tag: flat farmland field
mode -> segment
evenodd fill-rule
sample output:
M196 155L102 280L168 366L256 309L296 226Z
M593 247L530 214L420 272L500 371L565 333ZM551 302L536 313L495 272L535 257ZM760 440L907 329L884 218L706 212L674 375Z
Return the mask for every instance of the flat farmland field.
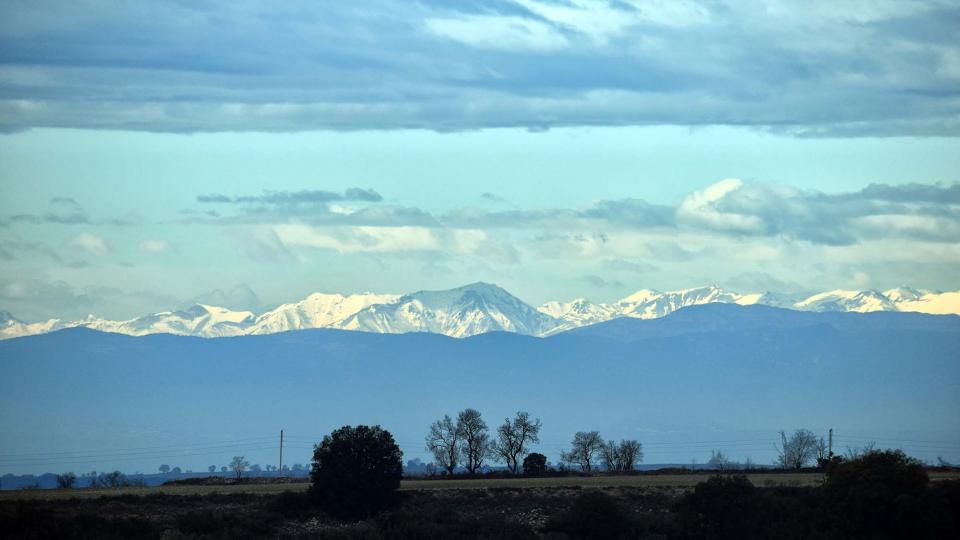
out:
M706 474L651 474L616 476L586 476L519 478L407 479L402 481L400 490L405 491L430 490L510 489L561 488L614 488L619 487L642 488L690 488L714 475ZM249 494L270 495L288 491L305 491L309 486L308 482L294 483L249 483L218 485L174 485L170 486L55 490L51 489L32 489L0 492L0 501L39 499L53 500L77 498L96 498L104 496L131 495L139 496L157 494L190 496L216 494ZM824 476L819 473L756 473L746 475L753 484L759 487L788 486L792 487L820 485ZM935 471L928 473L932 481L960 479L960 473Z

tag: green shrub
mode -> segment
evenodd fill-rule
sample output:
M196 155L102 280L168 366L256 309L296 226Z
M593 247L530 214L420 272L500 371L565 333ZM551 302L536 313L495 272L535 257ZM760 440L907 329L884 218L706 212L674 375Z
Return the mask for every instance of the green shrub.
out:
M847 536L886 538L929 537L932 533L931 527L937 527L936 512L938 506L935 496L928 488L929 479L921 463L907 456L900 450L871 451L857 458L845 461L830 468L824 488L825 501L830 512L835 515L838 526Z
M692 538L737 538L742 539L779 538L783 539L808 537L815 504L811 489L795 488L756 488L744 475L730 476L716 476L698 484L691 493L685 495L677 505L677 522L682 531L681 537Z
M543 474L546 470L546 456L540 453L533 452L527 455L522 462L523 474L530 476L538 476Z
M325 511L334 516L345 519L360 519L373 515L397 502L396 491L399 487L402 474L402 453L389 432L377 426L362 426L345 426L328 435L315 449L311 475L311 495Z

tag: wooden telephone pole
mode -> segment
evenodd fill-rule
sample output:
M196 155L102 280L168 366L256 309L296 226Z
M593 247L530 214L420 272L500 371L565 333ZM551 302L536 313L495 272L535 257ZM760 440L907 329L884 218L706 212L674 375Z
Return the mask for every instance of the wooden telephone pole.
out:
M831 428L830 427L828 436L829 440L828 447L828 459L832 459L833 457L832 447L833 435L833 429Z
M283 443L284 437L284 433L281 428L280 435L279 461L278 476L282 475Z

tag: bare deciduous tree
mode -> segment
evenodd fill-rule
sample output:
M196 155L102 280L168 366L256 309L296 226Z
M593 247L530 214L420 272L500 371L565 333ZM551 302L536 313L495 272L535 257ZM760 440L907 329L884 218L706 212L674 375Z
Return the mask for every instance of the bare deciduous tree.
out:
M618 463L620 471L625 472L634 470L637 464L643 461L643 457L642 444L636 440L621 440L618 449L619 461Z
M828 465L833 457L832 453L823 437L820 437L816 446L816 460L817 466L822 468Z
M778 453L778 464L781 468L788 469L800 469L815 458L817 454L817 449L818 439L811 431L804 429L799 429L794 432L792 436L788 439L784 431L780 431L781 439L781 445L776 448Z
M865 455L873 452L876 448L876 442L871 441L860 447L846 447L845 458L848 460L852 460L857 459Z
M484 461L491 453L491 442L489 437L488 428L479 411L469 408L458 413L457 428L462 437L461 454L465 468L469 474L475 474L482 466Z
M68 473L60 474L56 475L57 487L61 489L67 489L75 487L77 476L72 472L66 472Z
M610 440L605 442L601 447L599 453L605 469L609 471L614 471L618 470L618 463L619 459L618 452L618 447L615 441Z
M527 443L539 443L539 432L541 428L541 423L539 419L531 421L527 412L518 412L513 422L508 417L498 429L498 438L493 448L495 452L506 464L511 473L518 474L520 466L520 457L528 452Z
M248 461L245 461L244 456L234 456L230 463L230 467L236 475L237 480L240 480L243 472L250 464Z
M562 452L562 459L567 462L580 466L581 470L585 472L590 472L596 456L604 446L604 442L597 431L589 432L577 432L572 440L570 452Z
M426 449L432 453L436 461L446 470L448 475L452 475L459 462L459 458L461 451L462 440L460 431L448 414L444 418L433 423L426 438Z
M730 468L731 462L729 458L725 455L721 451L711 450L711 457L708 461L707 464L711 466L711 467L720 471L723 471Z
M606 442L599 451L605 468L610 471L621 472L631 471L635 468L638 461L642 461L642 446L640 442L635 440L621 440L619 444L612 440Z

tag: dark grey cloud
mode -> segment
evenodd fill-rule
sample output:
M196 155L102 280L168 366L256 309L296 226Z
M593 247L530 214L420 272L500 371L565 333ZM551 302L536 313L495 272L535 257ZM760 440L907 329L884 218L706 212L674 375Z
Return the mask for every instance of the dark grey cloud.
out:
M737 181L724 181L687 197L677 210L678 223L686 227L734 235L772 237L780 236L825 245L850 245L865 240L896 238L948 243L960 243L960 205L957 200L960 184L944 185L926 185L908 184L899 186L874 184L855 192L829 194L766 183L744 183Z
M852 196L856 198L891 202L912 203L954 204L960 206L960 183L949 185L922 184L912 183L901 185L871 184Z
M37 258L58 263L64 262L60 255L51 247L41 242L27 241L12 239L0 239L0 259L8 261Z
M582 211L578 212L579 217L590 219L598 219L638 228L665 227L672 226L674 219L674 209L666 205L655 205L639 199L627 199L601 201Z
M553 208L530 210L491 210L469 206L437 215L420 208L395 205L370 205L348 210L332 210L328 202L347 199L348 193L318 192L268 192L263 195L235 197L220 195L203 196L202 202L221 202L240 205L240 214L189 218L211 224L245 224L298 222L318 226L427 227L441 229L512 229L532 231L540 248L555 254L571 250L582 251L585 245L608 241L606 235L624 231L641 231L675 235L685 233L748 237L782 238L832 246L852 245L867 240L897 238L946 243L960 242L960 184L873 184L857 191L831 194L770 183L725 180L693 193L675 205L656 204L633 198L597 201L583 208ZM690 259L691 253L679 244L659 240L648 245L648 252L658 257L674 260ZM371 201L380 197L374 190L363 190L353 196Z
M582 277L584 281L595 287L602 288L622 288L626 285L618 280L612 280L593 274L589 274Z
M599 201L581 209L561 208L530 210L489 211L472 208L460 209L442 216L441 221L448 225L462 227L493 228L541 227L546 228L580 227L582 223L600 221L616 227L641 228L672 227L674 208L670 206L652 204L640 199L624 199Z
M379 202L383 200L382 196L373 189L365 189L353 187L347 189L342 193L320 190L280 191L264 191L262 195L252 196L230 196L219 194L199 195L196 200L201 203L248 204L287 205L325 203L345 201Z
M517 126L534 130L583 125L744 125L804 136L917 135L958 135L960 69L955 31L960 5L934 0L901 3L787 2L761 10L751 3L709 0L639 4L631 0L584 2L541 0L432 1L409 3L370 0L324 4L303 1L266 4L244 0L232 2L148 3L54 2L3 3L0 12L0 130L8 132L43 126L171 132L340 130L421 128L442 131Z
M118 217L98 219L91 218L79 202L70 197L53 197L49 202L47 211L38 213L28 213L0 216L0 227L7 227L15 225L41 225L45 224L64 225L103 225L123 227L137 225L143 222L141 217L135 214L129 214Z

